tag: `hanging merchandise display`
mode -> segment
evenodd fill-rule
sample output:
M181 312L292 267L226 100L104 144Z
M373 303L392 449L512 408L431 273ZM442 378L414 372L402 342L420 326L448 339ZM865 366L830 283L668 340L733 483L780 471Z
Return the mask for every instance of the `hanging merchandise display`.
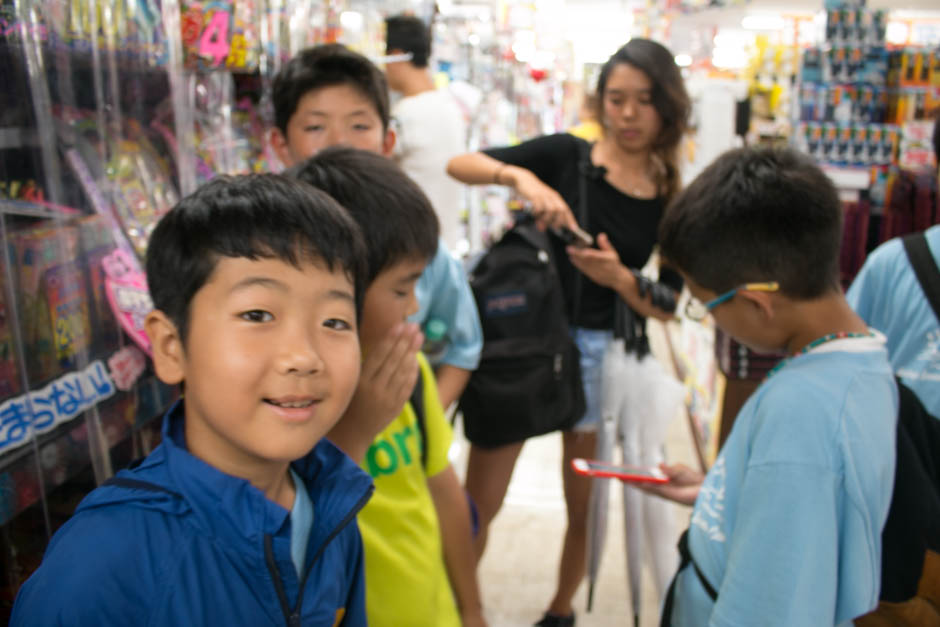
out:
M166 36L164 13L153 3L50 1L0 2L0 80L5 84L0 104L0 236L4 253L0 261L0 585L0 617L7 618L18 587L37 565L50 536L68 518L80 498L118 469L150 451L159 440L159 416L176 391L158 382L147 358L141 317L152 309L140 266L149 235L158 220L179 198L176 156L155 122L164 119L170 88L171 37Z
M826 14L825 46L811 47L804 51L801 66L799 100L799 129L795 143L821 162L837 165L888 165L894 161L899 139L899 130L887 114L890 93L888 75L889 53L885 46L887 11L851 6L829 8Z
M19 586L37 566L48 541L86 493L159 443L160 416L179 391L159 382L148 359L150 345L142 324L152 308L142 264L150 235L162 215L197 186L219 174L277 171L280 167L266 139L272 125L269 83L281 65L302 47L339 40L374 58L384 53L384 11L434 8L427 2L225 0L152 3L120 0L0 0L0 181L0 239L5 254L0 258L0 619L6 619Z
M936 182L931 141L933 118L940 109L940 40L928 38L918 45L898 44L891 34L896 23L889 10L866 7L862 2L826 2L823 42L803 50L794 118L798 120L792 143L814 157L824 168L844 194L845 228L840 265L843 285L849 285L870 250L880 242L916 228L925 228L937 220Z

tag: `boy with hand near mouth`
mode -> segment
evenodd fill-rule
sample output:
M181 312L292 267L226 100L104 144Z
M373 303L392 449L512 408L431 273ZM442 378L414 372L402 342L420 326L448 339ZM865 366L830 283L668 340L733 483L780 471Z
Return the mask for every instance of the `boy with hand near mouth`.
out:
M430 203L418 186L392 161L372 152L333 146L286 173L327 192L348 210L361 229L366 243L368 268L360 337L364 358L362 377L347 412L327 436L367 470L376 483L376 493L358 517L365 548L368 617L371 627L481 627L485 625L477 582L468 501L448 457L452 434L439 400L432 371L420 352L421 334L405 320L418 309L414 287L437 247L438 223ZM416 410L409 401L418 375L421 379L421 410Z

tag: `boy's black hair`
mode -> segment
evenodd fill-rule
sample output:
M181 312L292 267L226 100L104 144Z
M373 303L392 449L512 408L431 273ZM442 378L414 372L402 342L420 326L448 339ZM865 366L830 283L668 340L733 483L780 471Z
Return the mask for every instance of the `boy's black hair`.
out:
M378 154L343 146L334 146L321 151L303 163L293 167L284 174L301 180L328 193L346 208L360 226L367 249L367 286L384 270L394 264L407 259L422 258L430 260L438 248L439 224L430 202L420 188L391 160Z
M359 228L346 211L330 196L299 181L275 174L252 174L237 176L218 176L184 198L160 220L149 241L146 258L146 270L149 289L155 308L165 313L176 326L183 341L187 338L191 303L197 291L208 281L220 257L259 259L275 258L297 266L304 261L323 263L330 272L337 268L344 270L354 286L357 317L361 311L365 282L365 248Z
M383 126L383 130L387 130L390 122L390 111L387 81L382 71L366 57L339 44L324 44L302 50L287 62L275 76L272 87L272 97L275 113L275 125L286 136L288 123L303 96L314 90L340 85L349 85L355 88L373 104Z
M408 15L398 15L386 18L386 51L399 50L413 55L410 62L415 66L421 68L427 67L431 51L431 36L429 26L417 17Z
M793 149L756 147L735 149L722 154L685 188L666 209L660 225L659 238L662 256L703 288L719 293L749 282L778 281L782 293L797 299L812 299L839 288L839 255L842 233L842 208L836 189L831 181L808 156Z

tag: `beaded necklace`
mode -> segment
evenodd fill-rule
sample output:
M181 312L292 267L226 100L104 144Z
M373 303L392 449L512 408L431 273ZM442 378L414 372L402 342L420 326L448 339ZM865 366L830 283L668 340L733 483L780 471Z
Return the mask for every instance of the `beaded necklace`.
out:
M823 336L812 341L802 348L782 360L767 373L766 378L769 378L785 366L788 362L794 358L807 353L826 343L837 340L851 338L862 338L875 337L875 333L870 331L865 333L840 331L840 332L831 333Z

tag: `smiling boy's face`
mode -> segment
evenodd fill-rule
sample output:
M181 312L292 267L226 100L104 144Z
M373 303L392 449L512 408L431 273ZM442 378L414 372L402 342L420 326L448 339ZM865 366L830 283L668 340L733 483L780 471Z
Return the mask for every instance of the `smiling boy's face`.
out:
M393 131L383 128L382 120L373 102L357 88L347 83L313 89L300 97L295 111L288 121L286 135L276 128L272 136L272 144L281 161L288 167L304 161L324 148L336 145L345 145L390 157L394 148L395 136Z
M184 344L160 311L148 317L148 328L154 348L154 364L161 379L170 383L185 381L185 419L187 447L193 454L221 470L239 476L247 469L293 461L308 453L342 415L348 405L359 376L360 358L353 287L342 268L331 272L321 264L305 261L297 267L280 260L221 257L205 285L195 294L190 307L188 336Z

